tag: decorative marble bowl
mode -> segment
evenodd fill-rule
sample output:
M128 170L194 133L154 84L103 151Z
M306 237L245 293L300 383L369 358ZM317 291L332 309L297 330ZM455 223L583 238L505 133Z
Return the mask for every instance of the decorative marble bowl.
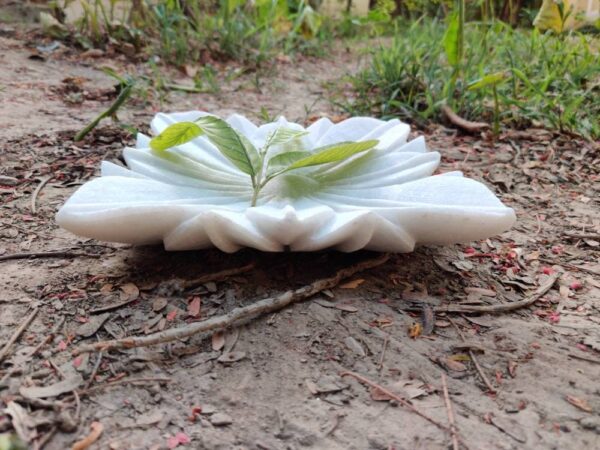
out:
M241 172L203 136L168 150L169 158L161 157L149 148L149 137L139 134L135 148L125 148L124 155L128 168L104 161L101 168L102 176L87 183L77 190L55 217L60 226L78 235L102 240L140 245L164 242L166 250L186 250L216 247L226 252L234 252L244 247L252 247L264 251L313 251L331 247L348 253L361 249L391 252L411 252L417 244L449 244L476 240L496 235L510 228L515 220L515 211L503 205L487 187L456 172L432 176L440 161L440 153L428 151L423 136L408 142L409 126L397 120L385 121L359 116L334 124L329 119L320 119L307 128L302 144L308 149L344 141L380 140L375 149L358 155L340 164L309 167L285 174L274 180L262 191L256 207L251 207L252 189L248 175ZM258 127L241 115L233 115L225 120L258 148L263 145L268 134L280 126L301 130L301 126L283 119ZM191 121L207 113L192 111L183 113L157 114L150 125L156 135L174 122Z

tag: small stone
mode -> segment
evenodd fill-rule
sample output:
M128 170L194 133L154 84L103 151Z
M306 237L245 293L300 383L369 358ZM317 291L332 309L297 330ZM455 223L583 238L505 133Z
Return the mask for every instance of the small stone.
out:
M215 426L225 426L229 425L233 422L231 417L228 415L224 413L215 413L217 414L213 414L210 418L210 423Z

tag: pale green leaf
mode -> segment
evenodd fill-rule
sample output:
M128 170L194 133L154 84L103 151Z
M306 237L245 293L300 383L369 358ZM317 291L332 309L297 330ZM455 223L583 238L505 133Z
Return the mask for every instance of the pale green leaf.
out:
M159 151L163 151L169 148L186 143L203 134L203 130L195 123L191 122L179 122L169 126L150 141L150 147L154 150Z
M379 142L378 140L367 140L369 141L353 142L344 142L316 149L310 156L296 161L284 170L287 171L310 166L319 165L346 160L354 155L374 148Z
M494 86L499 84L504 81L508 79L508 74L505 72L498 72L491 74L489 74L481 78L470 83L467 88L469 90L478 90L490 86Z
M296 130L284 127L279 127L271 134L267 140L267 144L270 148L272 146L283 145L291 141L299 138L309 133L303 130Z
M269 176L284 170L296 162L302 159L309 157L313 153L306 151L291 151L289 152L281 153L271 158L268 162L268 166L267 175Z
M243 172L253 177L260 171L259 163L260 158L256 149L249 140L237 133L228 123L223 120L213 116L207 116L197 119L196 121L208 138L217 148L221 153Z

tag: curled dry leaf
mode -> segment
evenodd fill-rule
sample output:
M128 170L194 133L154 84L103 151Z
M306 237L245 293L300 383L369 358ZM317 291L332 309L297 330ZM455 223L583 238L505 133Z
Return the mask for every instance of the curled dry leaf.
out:
M103 431L103 427L102 423L98 422L93 422L90 426L91 430L90 434L83 439L74 443L71 450L85 450L90 447L93 443L97 441L101 435Z
M26 410L16 402L10 400L3 412L11 417L12 426L21 440L26 443L29 443L36 437L35 422L31 416L29 416Z

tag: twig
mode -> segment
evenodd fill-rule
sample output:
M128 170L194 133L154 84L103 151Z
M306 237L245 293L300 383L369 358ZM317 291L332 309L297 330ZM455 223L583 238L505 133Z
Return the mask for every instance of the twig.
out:
M476 369L480 377L483 381L487 388L490 394L495 394L495 390L485 373L481 367L475 354L470 348L468 353L475 366ZM447 317L448 321L453 325L460 337L463 342L467 342L464 336L455 322L449 317Z
M44 345L51 341L54 337L60 330L65 321L65 316L62 316L52 329L48 336L41 342L29 353L28 358L30 358L36 355Z
M32 252L18 253L0 256L0 261L16 260L20 259L39 258L72 258L81 257L100 258L100 255L86 253L66 251L50 251L46 252Z
M561 274L559 273L554 273L544 285L539 287L537 291L532 295L520 301L486 306L467 305L434 307L434 312L467 313L499 313L512 311L529 306L534 303L548 292L552 287Z
M158 377L148 377L146 378L124 378L114 381L84 389L82 390L76 391L79 396L84 396L94 392L98 391L115 386L124 384L133 383L131 384L140 383L168 383L172 381L172 378Z
M100 121L107 117L115 116L117 111L120 107L127 99L130 95L133 87L133 83L129 83L124 86L120 92L118 96L112 105L106 110L100 114L80 131L74 136L74 141L80 141L91 131L98 125Z
M188 289L205 283L217 281L221 281L231 276L237 275L239 274L248 272L254 269L256 263L249 263L247 265L230 269L226 269L221 271L209 274L204 275L200 277L190 280L182 280L183 285L185 289Z
M446 375L442 372L441 376L443 392L444 399L447 411L448 418L450 426L450 430L452 438L452 442L453 450L459 450L459 445L457 433L457 427L456 429L454 414L447 386Z
M578 266L567 262L554 261L550 259L543 258L539 258L540 261L555 265L566 267L572 270L580 271L588 273L592 275L599 276L600 276L600 271L596 271L592 269L587 268Z
M461 117L457 114L447 105L443 105L441 109L446 118L454 125L470 133L477 133L489 128L491 126L487 123L481 122L475 122L469 121Z
M15 331L8 341L0 351L0 363L2 362L10 350L13 345L17 340L23 332L29 325L33 320L37 314L40 309L36 306L29 315L23 322Z
M573 239L600 239L600 234L598 233L593 233L579 234L566 232L562 234L565 235L563 236Z
M126 300L114 303L108 305L95 308L94 308L90 310L90 314L96 314L105 312L125 306L139 299L139 297L136 297L132 298L127 298Z
M34 191L31 198L31 210L33 214L36 214L36 201L39 194L45 185L49 182L52 177L53 176L48 176L41 180L40 182Z
M103 357L103 353L99 352L96 363L95 364L89 380L88 381L85 386L85 390L88 390L93 382L98 370Z
M31 358L38 353L40 349L50 341L56 334L60 329L65 321L64 315L59 321L53 328L49 335L32 350L27 356L28 359ZM8 378L9 378L20 370L22 371L22 368L18 368L17 366L13 366L0 380L0 386L2 386ZM30 360L27 366L31 364Z
M51 428L39 441L34 441L34 449L37 450L42 450L45 445L50 441L55 434L58 428L54 424Z
M574 358L593 363L600 364L600 359L590 357L573 353L568 353L568 356Z
M244 307L236 308L224 315L215 317L201 322L194 322L181 327L173 328L146 336L126 338L99 342L87 345L83 345L75 349L73 354L77 355L81 353L95 351L103 351L113 349L124 349L147 346L170 342L213 330L231 327L240 322L256 316L270 313L280 310L289 305L310 297L323 290L335 287L340 281L357 273L381 265L389 259L389 254L383 254L375 258L363 261L352 266L339 270L334 277L319 280L301 288L283 293L278 296L265 299Z
M387 347L389 341L389 337L387 335L384 339L383 346L380 358L378 370L381 371L383 368L384 360Z
M439 428L451 433L451 429L423 413L417 409L405 399L361 375L350 371L345 371L340 373L340 377L350 376L365 384L366 384L378 390L385 395L395 400L400 404L431 423L435 425Z

